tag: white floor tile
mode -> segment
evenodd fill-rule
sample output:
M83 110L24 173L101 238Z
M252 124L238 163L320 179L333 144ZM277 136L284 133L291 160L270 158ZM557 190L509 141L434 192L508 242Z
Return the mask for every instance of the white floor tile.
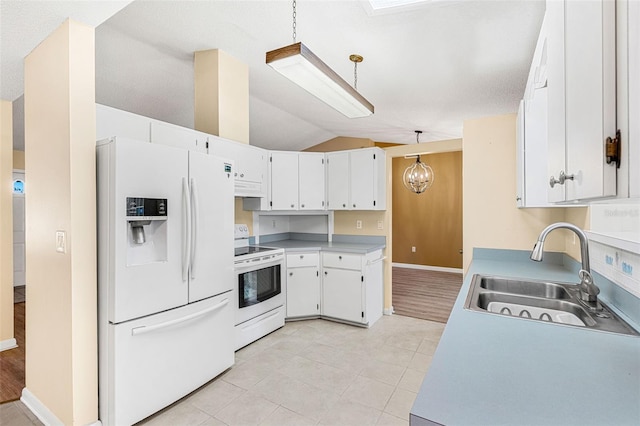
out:
M258 425L266 419L275 411L278 406L255 393L251 392L247 392L229 404L216 414L215 418L229 425Z
M407 368L402 377L397 387L403 389L413 392L417 392L419 391L425 376L425 372L424 372L410 368Z
M303 416L296 413L281 406L280 406L260 424L263 426L309 426L316 425L317 421Z
M231 402L246 392L247 391L223 380L215 380L204 387L198 392L188 398L188 402L209 415L214 416L219 411Z
M334 404L331 409L323 417L320 422L320 425L327 426L335 426L356 425L360 426L371 425L375 425L382 412L347 399L341 399Z
M354 382L348 388L343 395L347 399L359 403L378 410L383 410L396 387L375 380L360 376L358 376Z
M409 413L417 394L403 389L396 389L384 409L385 412L397 417L409 421Z

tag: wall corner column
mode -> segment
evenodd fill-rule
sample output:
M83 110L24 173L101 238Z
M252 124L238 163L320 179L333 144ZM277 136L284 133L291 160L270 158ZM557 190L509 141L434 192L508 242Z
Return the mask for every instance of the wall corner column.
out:
M248 66L220 49L203 50L194 53L194 104L195 117L194 128L200 131L243 143L249 144L249 73Z
M97 352L96 199L95 159L95 53L94 28L68 19L25 58L25 155L29 170L29 195L26 199L27 295L26 337L29 347L26 356L26 385L21 399L43 422L51 424L81 425L95 423L98 418Z
M14 348L16 344L14 333L14 314L13 273L13 213L11 183L12 179L13 161L12 102L0 99L0 236L0 351Z

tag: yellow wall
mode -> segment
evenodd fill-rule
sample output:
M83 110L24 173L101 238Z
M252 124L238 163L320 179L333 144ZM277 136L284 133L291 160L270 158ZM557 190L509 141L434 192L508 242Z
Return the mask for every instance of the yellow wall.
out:
M24 170L25 168L25 153L26 152L22 151L13 150L13 168L15 169L19 169Z
M400 145L385 149L386 154L387 186L387 211L335 211L334 216L334 233L340 235L384 235L386 239L386 248L384 252L386 259L384 263L384 275L385 309L389 309L392 305L392 266L392 234L391 230L392 216L392 158L418 153L433 153L457 151L461 150L463 142L459 139L422 144ZM362 229L356 229L356 220L362 220L363 224ZM383 221L383 229L378 231L377 226L378 221Z
M416 164L416 157L405 158L401 157L393 158L393 218L392 230L394 237L393 262L400 263L462 269L462 151L422 155L421 162L432 168L434 175L434 184L423 193L417 194L404 187L403 176L406 169Z
M14 338L13 303L13 242L12 171L13 167L12 152L13 141L12 122L12 102L1 100L0 105L0 342L5 342L4 345L9 346L9 341Z
M248 66L223 51L216 49L195 52L194 59L195 121L195 129L203 132L220 136L232 140L249 144L249 83Z
M328 152L361 148L370 147L374 147L375 144L372 140L365 138L341 137L337 137L317 145L315 145L304 150L307 152Z
M473 247L516 249L530 250L542 229L551 223L565 220L565 208L529 209L516 209L516 150L516 114L497 116L465 121L463 129L463 263L465 271L471 262ZM564 251L565 247L564 238L561 232L551 234L544 248L551 251Z
M29 166L29 195L26 199L27 296L26 337L29 347L26 353L26 389L51 411L62 423L69 425L89 424L97 420L97 346L95 142L95 81L94 28L67 20L25 58L25 133L26 161ZM56 252L56 233L59 229L67 233L66 253Z

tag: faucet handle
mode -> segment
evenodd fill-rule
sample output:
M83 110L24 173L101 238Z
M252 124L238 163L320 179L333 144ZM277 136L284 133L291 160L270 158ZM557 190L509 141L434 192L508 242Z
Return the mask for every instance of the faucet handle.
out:
M590 272L581 268L578 275L581 281L580 286L580 297L583 301L588 302L597 302L597 296L600 292L600 290L595 284L592 276Z

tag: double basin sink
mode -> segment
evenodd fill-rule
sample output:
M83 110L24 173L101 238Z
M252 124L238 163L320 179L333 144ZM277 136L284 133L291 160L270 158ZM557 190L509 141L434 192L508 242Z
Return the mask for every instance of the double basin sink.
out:
M465 304L465 309L499 315L511 316L530 320L551 322L559 324L627 335L639 336L640 334L602 303L598 302L596 308L587 305L580 301L578 286L575 284L500 277L475 274L472 278L471 286Z

